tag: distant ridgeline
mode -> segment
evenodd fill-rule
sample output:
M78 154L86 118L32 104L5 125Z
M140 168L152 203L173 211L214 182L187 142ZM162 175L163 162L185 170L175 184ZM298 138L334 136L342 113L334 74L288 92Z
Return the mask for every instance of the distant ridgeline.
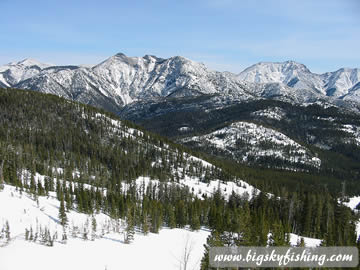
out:
M324 239L323 245L356 245L355 222L356 216L350 209L339 203L336 192L330 192L326 185L326 177L294 172L279 172L275 170L256 170L193 152L162 137L148 132L107 112L48 94L12 89L0 89L0 187L5 182L31 194L35 197L47 195L51 191L55 191L64 208L60 216L62 225L66 226L66 216L65 209L75 209L84 213L104 212L113 218L126 220L129 232L136 227L146 233L150 231L157 233L162 226L174 228L189 225L191 229L198 230L202 225L210 228L212 232L207 245L266 245L268 241L268 232L272 233L272 245L285 245L289 243L287 233L292 232L300 235ZM227 197L223 196L225 190L215 189L210 193L194 192L194 188L186 187L186 181L206 183L216 180L223 183L231 181L240 185L240 179L247 181L261 190L252 194L238 194L234 192ZM136 184L139 177L149 177L151 183L146 186ZM34 180L36 173L47 176L43 184ZM24 171L31 172L28 178L23 177ZM296 188L289 188L298 180ZM329 187L334 179L328 179Z

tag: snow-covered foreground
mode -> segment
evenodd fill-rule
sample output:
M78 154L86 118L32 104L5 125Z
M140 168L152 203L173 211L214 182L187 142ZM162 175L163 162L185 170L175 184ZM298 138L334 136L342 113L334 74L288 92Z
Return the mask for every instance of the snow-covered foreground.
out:
M210 232L204 228L195 232L184 229L175 229L163 228L159 234L150 233L146 236L140 232L136 232L134 241L130 244L125 244L122 232L124 228L120 220L120 225L103 213L94 215L97 230L93 231L91 224L93 218L88 215L74 211L67 213L69 223L67 231L68 240L64 243L61 239L63 231L58 219L59 209L60 204L53 192L49 197L38 197L36 201L27 193L20 193L14 186L5 185L4 190L0 192L0 231L9 223L10 231L10 241L0 237L0 270L45 269L85 269L89 270L108 269L161 269L168 270L181 268L187 250L190 255L188 262L188 269L199 269L206 239ZM41 233L45 228L49 231L51 236L58 235L52 247L41 244ZM26 240L25 230L31 228L34 234L38 231L39 235L36 242ZM319 246L322 240L304 237L305 246ZM297 245L302 237L290 233L290 245ZM86 231L88 240L84 240L84 231ZM37 180L41 180L41 176L37 175ZM191 180L188 187L192 188Z
M111 221L105 214L99 214L95 216L97 223L97 238L93 241L89 240L85 241L79 236L74 239L69 232L67 244L60 243L62 228L58 223L59 201L53 197L39 197L38 203L24 193L22 195L11 186L5 185L5 189L0 192L0 230L8 220L11 239L8 244L4 239L0 239L0 270L45 269L85 269L89 270L114 269L161 269L168 270L180 268L185 248L191 249L191 254L189 260L189 269L199 269L200 262L204 251L203 246L210 231L200 230L196 232L192 232L185 229L171 229L163 228L158 235L150 233L146 236L137 231L135 239L131 244L125 244L123 235L118 233L107 233L106 228ZM30 242L25 240L25 229L31 226L34 231L41 226L42 228L47 227L50 231L51 235L57 231L60 239L55 241L53 247L44 246L39 243ZM86 215L72 211L67 214L69 221L69 227L77 226L81 233L89 217ZM102 229L106 230L105 234L100 238Z
M116 269L162 269L167 270L176 269L180 269L180 264L187 241L187 237L189 240L188 244L193 243L193 249L190 258L190 269L199 269L200 260L203 254L203 245L208 234L208 231L191 232L181 229L162 229L159 234L149 234L148 236L136 235L134 242L129 245L123 243L117 235L106 235L104 238L93 241L86 241L79 239L70 239L66 245L57 243L52 247L48 247L17 239L6 247L0 249L0 269L4 270L41 269L48 270L78 269L97 270L105 269L109 270Z

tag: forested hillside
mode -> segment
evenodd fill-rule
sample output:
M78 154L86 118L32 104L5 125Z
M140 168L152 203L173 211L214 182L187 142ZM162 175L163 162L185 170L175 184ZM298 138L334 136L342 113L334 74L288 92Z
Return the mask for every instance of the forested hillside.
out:
M197 97L169 98L129 105L120 113L121 117L133 121L151 131L156 132L186 146L226 161L236 167L242 167L242 171L249 171L250 175L257 174L256 179L263 178L262 185L287 185L287 189L291 189L299 184L326 186L331 193L339 195L345 182L347 195L351 196L360 194L359 176L360 168L360 119L357 113L321 102L299 105L273 100L257 100L246 102L235 102L215 95ZM291 171L299 173L285 172Z
M51 95L12 89L0 89L0 187L4 184L16 186L20 191L30 193L34 199L54 193L60 202L59 213L59 223L64 229L63 238L67 238L71 233L67 218L68 211L77 211L91 216L96 213L103 213L115 220L125 220L126 242L131 243L136 228L146 234L150 231L156 233L163 227L180 228L188 226L192 231L204 226L212 231L208 245L267 245L270 231L273 245L289 245L289 233L324 239L323 245L356 245L355 222L358 218L352 210L339 202L337 197L327 190L326 185L319 185L317 189L310 189L316 185L299 183L297 190L286 189L287 185L280 181L271 188L266 185L266 172L251 173L245 168L233 166L229 163L204 157L157 135L151 134L128 122L122 121L113 115L97 109ZM273 194L253 188L241 180L249 181L258 188L265 188ZM45 176L43 181L36 180L38 174ZM302 174L295 174L295 178L301 178ZM229 192L231 186L238 187Z

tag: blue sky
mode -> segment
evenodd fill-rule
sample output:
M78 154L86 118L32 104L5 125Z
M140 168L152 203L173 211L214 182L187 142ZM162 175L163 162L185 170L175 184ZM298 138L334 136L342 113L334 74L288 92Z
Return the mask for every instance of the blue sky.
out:
M261 61L278 61L293 60L306 64L311 71L319 73L335 70L342 67L360 67L360 0L194 0L179 0L175 1L155 0L141 1L101 0L33 0L0 0L0 65L30 57L45 62L56 64L95 64L119 52L132 56L142 56L148 54L164 57L179 55L204 63L210 68L222 71L226 70L238 73L248 66Z

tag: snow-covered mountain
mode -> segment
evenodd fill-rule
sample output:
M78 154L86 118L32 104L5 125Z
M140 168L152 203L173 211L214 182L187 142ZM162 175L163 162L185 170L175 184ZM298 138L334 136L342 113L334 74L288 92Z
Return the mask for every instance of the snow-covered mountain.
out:
M360 81L360 69L340 68L342 69L336 70L338 71L323 74L322 77L324 78L325 84L326 94L329 96L349 98L347 95L353 93L358 90Z
M0 87L10 87L34 90L57 95L84 103L94 105L117 113L125 105L138 101L168 97L198 96L204 94L217 94L244 101L259 98L278 99L294 103L313 102L320 99L327 100L336 100L341 99L353 101L360 101L359 95L359 69L342 69L320 75L312 73L303 65L292 61L281 63L260 63L248 68L238 75L227 72L219 72L210 70L203 64L195 62L180 56L165 59L149 55L142 57L129 57L121 53L119 53L92 67L84 66L51 66L28 59L0 67Z
M0 66L0 86L5 87L9 87L13 86L22 81L30 78L40 73L44 69L51 65L41 63L33 59L26 59L19 62L13 62L3 66Z
M311 72L305 65L292 61L288 61L284 62L261 62L249 67L236 76L238 79L249 82L266 84L271 83L280 83L293 89L300 90L311 90L322 95L337 98L342 98L352 100L359 101L358 96L353 94L359 89L360 75L360 69L342 68L334 72L329 72L322 74L316 74Z

